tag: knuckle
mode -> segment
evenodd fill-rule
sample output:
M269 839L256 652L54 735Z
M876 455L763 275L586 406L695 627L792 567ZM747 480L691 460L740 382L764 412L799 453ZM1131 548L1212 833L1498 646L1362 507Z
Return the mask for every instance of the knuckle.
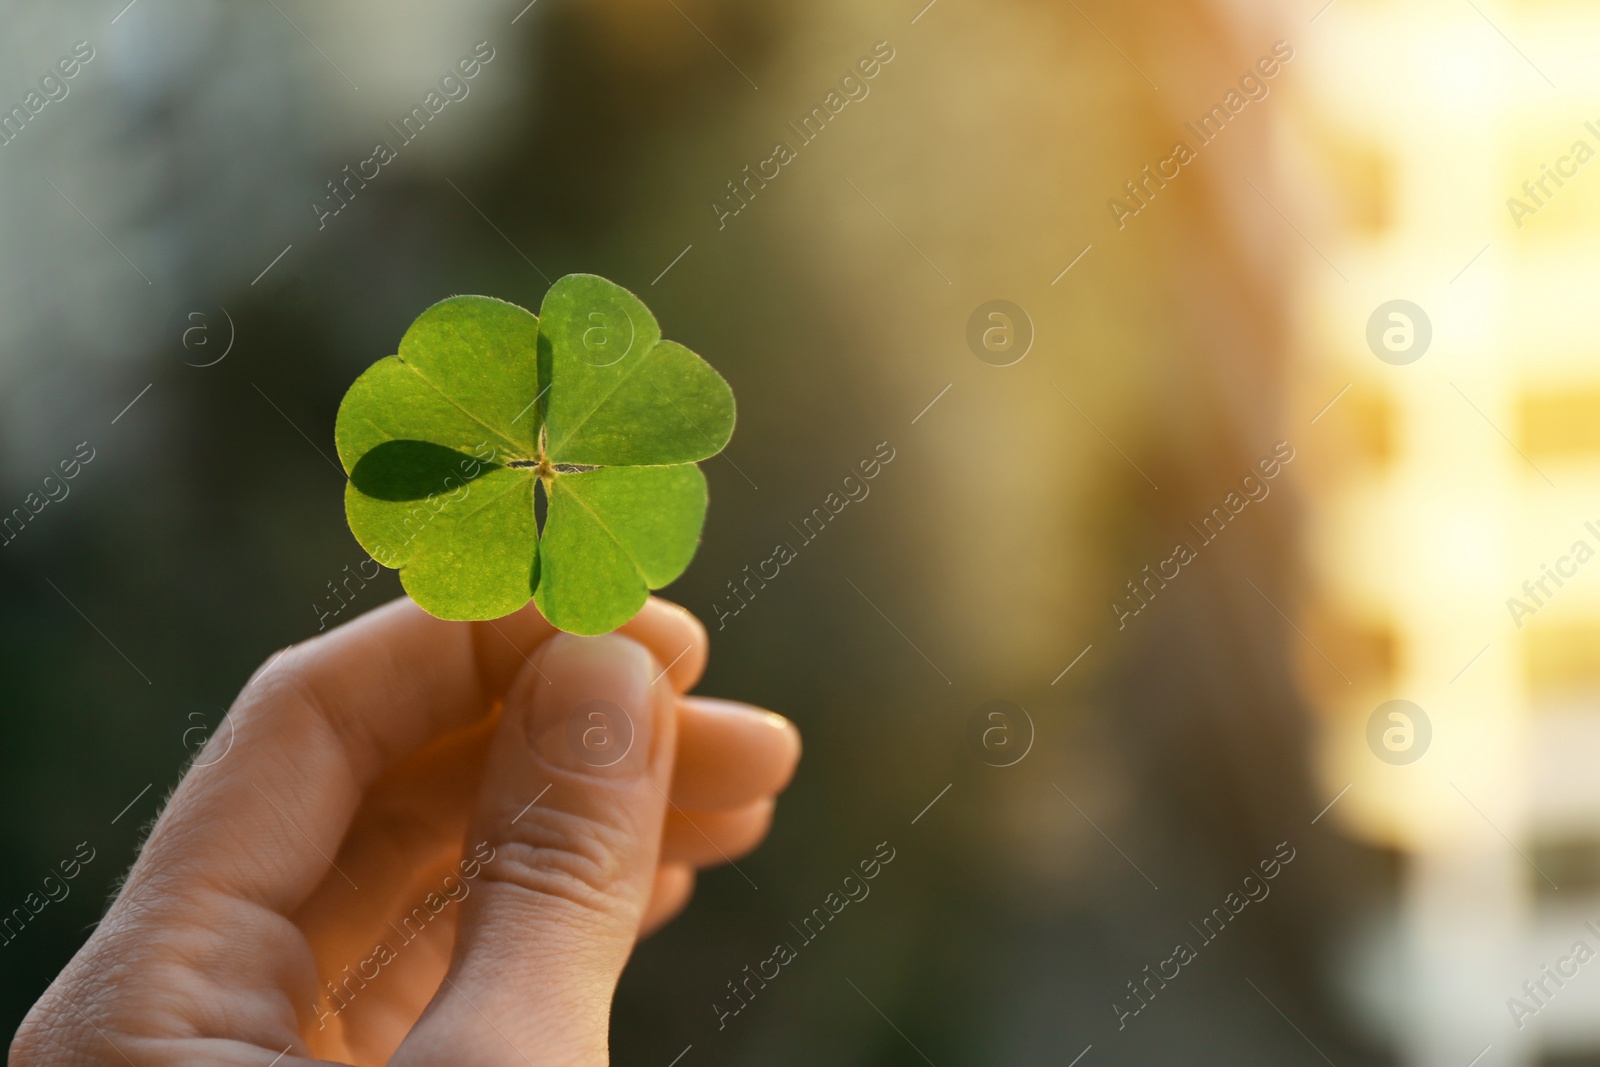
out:
M330 741L334 750L344 753L354 763L380 748L372 728L359 717L344 713L339 700L326 692L326 679L317 669L317 659L311 647L319 638L287 649L268 659L247 684L230 714L247 733L260 729L268 722L282 722L291 715L308 737L320 735Z
M593 817L550 809L534 809L510 826L496 848L495 857L485 865L484 877L490 882L538 897L562 900L595 912L616 913L632 906L628 891L628 853L631 843L630 833Z
M46 995L27 1015L14 1037L7 1062L13 1067L46 1067L59 1063L96 1064L104 1061L86 1040L87 1027Z

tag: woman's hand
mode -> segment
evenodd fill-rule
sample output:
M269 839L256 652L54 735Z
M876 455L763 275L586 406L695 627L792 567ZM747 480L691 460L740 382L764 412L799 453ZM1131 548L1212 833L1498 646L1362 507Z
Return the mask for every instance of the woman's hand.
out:
M707 634L690 613L657 599L615 634L590 639L558 634L532 607L491 623L440 622L403 599L290 650L257 672L172 796L105 919L28 1016L12 1048L11 1064L209 1064L293 1067L319 1059L358 1064L603 1065L614 986L635 942L685 907L696 869L734 859L759 843L799 756L799 735L787 719L743 705L682 696L700 677L707 655Z

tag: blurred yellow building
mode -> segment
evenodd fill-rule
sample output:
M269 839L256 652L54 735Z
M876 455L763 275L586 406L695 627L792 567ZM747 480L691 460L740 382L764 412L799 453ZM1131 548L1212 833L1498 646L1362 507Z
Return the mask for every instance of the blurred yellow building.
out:
M1399 851L1405 873L1397 915L1378 919L1353 957L1348 985L1375 1028L1393 1039L1408 1064L1590 1063L1600 1056L1600 968L1558 963L1580 940L1600 950L1585 922L1600 919L1600 626L1600 396L1592 293L1600 288L1600 79L1591 59L1600 45L1600 14L1591 5L1475 2L1456 5L1336 4L1309 26L1297 112L1284 126L1281 184L1309 220L1298 311L1300 432L1306 437L1309 556L1315 580L1299 673L1325 718L1320 762L1332 819L1352 835ZM1369 319L1390 300L1413 301L1431 326L1431 343L1409 363L1368 345ZM1402 723L1373 713L1391 699L1415 702L1426 722ZM1402 724L1392 741L1427 751L1382 755L1381 731ZM1577 974L1552 982L1544 967Z

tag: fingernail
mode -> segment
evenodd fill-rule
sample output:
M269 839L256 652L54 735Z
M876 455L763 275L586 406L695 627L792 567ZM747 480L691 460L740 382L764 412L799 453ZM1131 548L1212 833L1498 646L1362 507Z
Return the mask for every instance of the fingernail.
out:
M636 776L648 767L657 701L650 682L658 670L648 650L631 640L615 634L593 637L560 634L547 642L536 662L538 672L523 691L533 702L526 721L530 744L543 761L576 774L612 779Z

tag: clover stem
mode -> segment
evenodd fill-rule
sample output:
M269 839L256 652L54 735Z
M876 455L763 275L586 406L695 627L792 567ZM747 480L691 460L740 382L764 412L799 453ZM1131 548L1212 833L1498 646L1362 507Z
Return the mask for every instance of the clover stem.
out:
M602 465L554 462L541 447L536 458L510 461L507 466L513 469L530 470L548 487L556 477L567 474L582 473L602 469Z

